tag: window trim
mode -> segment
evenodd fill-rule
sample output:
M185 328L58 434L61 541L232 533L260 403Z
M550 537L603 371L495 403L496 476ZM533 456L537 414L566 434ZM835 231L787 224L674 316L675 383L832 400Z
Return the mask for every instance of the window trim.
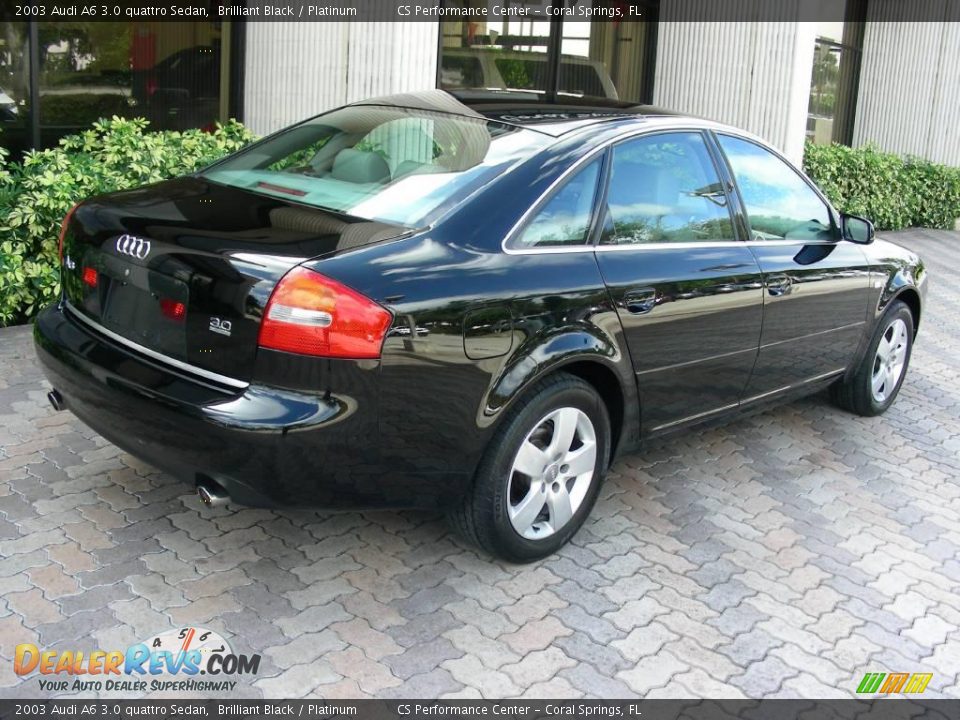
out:
M840 217L838 212L818 187L807 176L779 151L758 140L747 135L727 130L711 130L707 131L712 135L718 151L722 158L736 193L748 234L747 242L762 246L768 246L772 243L791 244L835 244L843 240L840 228ZM736 174L720 140L722 136L730 137L753 145L769 153L777 158L784 164L817 196L827 209L834 238L830 240L810 239L786 239L766 240L755 237L747 206L740 189Z

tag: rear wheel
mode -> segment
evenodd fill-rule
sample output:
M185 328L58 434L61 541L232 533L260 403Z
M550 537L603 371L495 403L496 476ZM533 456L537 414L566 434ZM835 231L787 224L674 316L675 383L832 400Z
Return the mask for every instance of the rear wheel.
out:
M610 455L610 422L604 402L589 384L571 375L557 374L539 383L532 391L528 399L512 411L490 444L478 469L473 488L460 507L450 514L452 522L461 533L490 553L514 562L529 562L549 555L566 543L582 524L594 504Z
M904 380L911 356L914 328L912 313L904 303L896 301L888 309L878 324L867 351L853 375L834 384L831 388L831 395L836 403L846 409L863 416L876 416L886 411L894 401Z

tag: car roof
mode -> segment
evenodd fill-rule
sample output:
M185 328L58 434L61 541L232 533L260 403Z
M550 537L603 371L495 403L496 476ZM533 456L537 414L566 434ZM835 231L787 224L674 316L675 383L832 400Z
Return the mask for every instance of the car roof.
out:
M449 91L434 89L363 100L352 104L391 106L433 111L474 117L481 116L493 121L524 127L555 137L592 125L619 120L634 120L646 118L674 118L709 123L704 120L654 106L637 104L612 99L563 96L553 99L532 91L494 90L485 89Z
M655 117L684 118L683 114L659 107L603 98L585 98L561 95L555 99L529 91L477 90L451 91L450 94L473 111L495 121L526 127L557 137L588 126L618 120L633 120Z
M373 105L422 110L485 119L535 131L558 139L566 134L601 124L634 126L642 124L653 129L668 129L676 127L694 128L729 133L743 137L770 149L769 143L752 133L716 121L655 106L631 103L613 99L567 96L551 99L531 91L495 90L449 90L431 89L362 100L350 104L354 106Z

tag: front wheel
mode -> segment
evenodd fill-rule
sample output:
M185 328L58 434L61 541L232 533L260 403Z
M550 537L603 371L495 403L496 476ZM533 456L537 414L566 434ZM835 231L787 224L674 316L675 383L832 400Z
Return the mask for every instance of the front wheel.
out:
M452 522L461 533L490 553L514 562L529 562L549 555L566 543L582 524L593 506L610 456L610 422L604 402L589 384L571 375L558 374L540 382L531 392L529 399L511 411L489 446L478 469L473 488L460 507L450 514Z
M852 376L837 382L831 388L832 397L837 404L850 411L863 416L875 416L883 413L892 405L902 385L910 360L914 335L914 326L912 313L902 301L894 301L879 322L864 357Z

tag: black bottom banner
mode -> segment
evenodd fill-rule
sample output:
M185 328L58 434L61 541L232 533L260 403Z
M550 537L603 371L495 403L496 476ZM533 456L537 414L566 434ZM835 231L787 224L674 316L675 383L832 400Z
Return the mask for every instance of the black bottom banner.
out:
M927 718L954 720L960 717L960 700L871 699L867 700L608 700L533 700L529 701L461 700L440 701L424 700L267 700L54 700L0 700L0 719L26 718L124 720L135 718L302 718L306 720L353 718L364 720L418 720L422 718L561 719L622 718L626 720L724 720L728 718L742 718L748 720L775 720L829 718L868 720Z

